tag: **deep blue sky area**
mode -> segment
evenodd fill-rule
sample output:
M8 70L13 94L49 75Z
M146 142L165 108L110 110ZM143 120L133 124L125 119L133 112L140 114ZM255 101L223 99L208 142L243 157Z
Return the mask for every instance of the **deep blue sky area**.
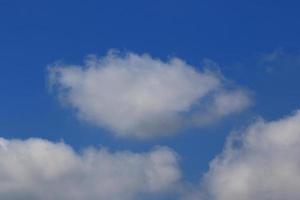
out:
M259 116L268 120L275 119L291 113L300 107L300 75L300 2L285 0L244 0L240 1L192 0L188 1L168 0L104 0L42 1L0 0L0 89L1 93L0 104L0 136L8 138L18 138L39 137L56 141L63 140L78 150L90 145L99 146L106 146L113 150L147 151L156 145L169 145L183 158L182 167L189 180L198 180L201 174L206 171L209 161L223 149L224 140L231 130L242 128ZM238 85L248 89L253 93L254 103L248 111L221 121L216 124L173 137L143 141L116 138L102 130L91 125L77 120L72 110L61 106L54 95L48 92L46 77L46 66L59 60L69 64L81 64L85 56L90 54L105 55L109 49L118 49L122 51L132 51L138 53L146 53L166 61L170 57L179 57L192 65L201 68L202 59L209 58L216 62L224 76Z

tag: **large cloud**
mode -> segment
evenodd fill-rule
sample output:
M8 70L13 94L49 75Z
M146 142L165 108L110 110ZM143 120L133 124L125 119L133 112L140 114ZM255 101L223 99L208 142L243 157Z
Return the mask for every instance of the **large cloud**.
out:
M292 116L273 122L265 122L261 120L252 125L241 135L232 135L229 140L224 152L211 163L210 170L205 176L203 184L203 191L198 194L194 194L192 199L215 200L283 200L298 200L300 196L300 110Z
M99 150L93 149L88 149L80 154L76 153L68 146L63 143L54 143L44 140L39 139L17 140L10 140L0 139L0 193L1 199L10 200L33 200L37 199L50 200L58 199L65 200L80 200L84 199L95 200L103 199L118 200L124 200L141 199L137 196L142 194L145 200L145 194L160 194L176 186L180 176L177 164L177 155L169 149L163 147L157 148L148 153L134 153L128 152L112 153L104 149Z
M223 116L240 111L249 105L250 101L248 96L244 90L238 89L228 89L226 82L219 74L206 71L202 72L195 69L180 59L173 58L166 62L153 58L148 55L138 55L133 53L129 53L123 56L115 53L108 53L108 55L99 59L94 56L89 57L85 62L83 66L78 66L58 64L49 67L50 84L57 86L60 97L69 105L76 109L80 118L102 127L106 127L119 136L130 136L142 138L152 137L164 135L176 132L180 128L206 124Z

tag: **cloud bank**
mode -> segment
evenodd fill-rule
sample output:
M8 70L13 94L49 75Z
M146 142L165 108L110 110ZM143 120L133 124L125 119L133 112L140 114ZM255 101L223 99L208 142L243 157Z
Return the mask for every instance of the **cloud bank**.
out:
M125 136L141 138L146 138L155 137L177 132L182 128L197 126L209 123L222 117L234 113L239 112L249 106L250 102L249 96L245 90L230 87L226 80L219 74L208 71L200 71L189 65L182 60L177 58L173 58L166 62L153 58L147 54L141 55L130 53L123 55L111 52L101 58L90 56L82 66L58 64L49 67L49 77L50 85L56 89L61 99L68 105L76 109L79 118L101 127L105 127L118 136Z
M177 155L170 149L163 147L157 148L148 153L143 153L121 152L112 153L104 149L87 149L80 154L74 152L72 148L63 143L53 143L46 140L39 139L17 140L10 140L0 139L0 193L1 199L12 200L23 200L27 199L34 200L42 199L47 200L61 199L66 200L80 200L84 199L95 200L103 199L118 200L127 200L140 199L138 195L143 195L144 199L147 195L157 194L161 194L175 187L180 177Z
M289 200L298 200L300 196L300 140L300 110L293 115L274 122L265 122L261 120L255 123L245 130L243 134L233 134L229 139L224 152L220 155L211 163L209 172L205 176L202 185L202 191L191 195L193 197L185 199L218 200L280 200L284 199Z

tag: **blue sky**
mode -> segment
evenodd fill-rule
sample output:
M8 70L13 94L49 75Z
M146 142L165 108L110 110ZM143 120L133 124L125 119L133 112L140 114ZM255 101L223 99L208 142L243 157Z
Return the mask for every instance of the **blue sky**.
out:
M53 142L62 141L79 151L90 146L99 147L105 146L113 151L131 151L139 153L149 151L155 146L169 146L181 157L179 163L185 182L198 183L203 173L207 172L209 163L222 151L226 139L231 131L245 128L260 116L268 121L277 120L292 113L300 107L299 75L300 71L300 23L299 2L295 1L268 0L258 1L179 1L175 0L155 1L120 1L116 0L86 1L10 1L2 0L0 4L0 63L1 69L0 78L1 104L0 127L1 137L8 139L16 138L22 140L32 137L47 139ZM127 137L116 137L110 133L109 129L76 118L76 107L62 105L57 97L59 92L49 90L47 67L58 61L68 65L82 65L87 55L93 54L102 57L111 49L116 49L122 52L132 52L138 55L146 53L166 63L172 57L180 58L197 70L203 70L205 58L217 64L207 66L214 71L220 71L230 83L251 93L251 105L242 111L200 127L193 127L179 131L179 134L143 140Z

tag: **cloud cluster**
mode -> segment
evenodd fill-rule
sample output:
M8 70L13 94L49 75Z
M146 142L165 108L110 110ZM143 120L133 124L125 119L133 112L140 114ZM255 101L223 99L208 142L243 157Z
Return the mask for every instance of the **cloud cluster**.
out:
M157 148L148 153L142 153L120 152L112 153L104 149L87 149L80 154L75 152L72 148L63 143L54 143L40 139L16 140L10 140L0 139L0 193L1 199L12 200L26 200L24 199L36 200L40 199L47 200L61 199L62 200L80 200L84 199L95 200L103 199L118 200L126 200L139 199L139 195L161 194L175 187L180 177L177 156L172 150L164 147Z
M166 62L153 58L148 55L140 55L128 52L125 56L110 51L105 57L99 58L91 55L82 66L58 64L49 67L49 76L50 84L56 88L61 99L67 104L76 109L79 118L110 130L118 136L127 136L141 138L146 138L160 136L176 132L182 128L203 125L227 115L240 111L246 108L250 103L249 95L244 90L235 88L229 89L225 79L219 74L208 71L200 71L177 58L173 58Z
M233 134L229 139L223 153L220 155L211 163L209 172L206 174L202 183L202 191L191 195L192 197L186 199L217 200L280 200L284 199L289 200L298 200L300 196L300 140L300 110L293 115L274 122L266 122L260 120L249 127L241 134Z

